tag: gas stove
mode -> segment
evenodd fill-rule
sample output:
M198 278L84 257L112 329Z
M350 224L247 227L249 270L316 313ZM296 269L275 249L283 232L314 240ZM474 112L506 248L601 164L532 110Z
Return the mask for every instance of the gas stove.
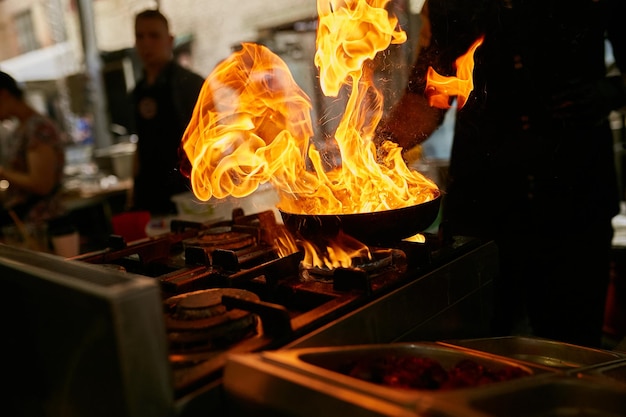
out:
M84 281L109 280L129 289L139 282L152 288L150 296L120 289L95 298L105 299L113 329L107 337L124 344L129 327L157 327L149 336L144 329L131 336L141 350L164 350L164 359L154 358L151 365L142 359L139 368L158 365L160 381L165 373L171 375L162 383L170 386L172 403L177 415L212 412L217 416L225 412L220 386L223 369L229 355L295 347L396 341L419 334L421 338L438 337L437 331L446 332L446 337L476 336L476 328L483 326L486 316L484 310L475 315L477 302L482 305L483 291L497 271L493 244L470 238L425 234L424 243L400 241L383 248L369 248L372 258L356 259L351 267L325 268L303 267L301 251L280 255L275 244L276 231L282 227L272 210L249 215L236 208L229 220L206 224L173 219L167 233L131 242L112 235L107 248L66 260L43 254L20 255L24 260L44 258L43 269L28 273L45 282L61 273L72 282L57 285L72 287L72 300L81 305L87 301L79 299ZM120 396L133 396L137 410L128 410L118 415L146 415L147 409L139 411L146 398L125 390ZM121 348L119 362L124 364L120 373L140 372L125 351ZM15 258L16 253L0 253L0 260ZM125 303L134 306L121 312L118 305ZM150 306L150 315L142 311L144 303ZM15 292L26 292L32 290L19 288ZM141 333L146 340L137 340ZM0 248L10 252L15 248Z

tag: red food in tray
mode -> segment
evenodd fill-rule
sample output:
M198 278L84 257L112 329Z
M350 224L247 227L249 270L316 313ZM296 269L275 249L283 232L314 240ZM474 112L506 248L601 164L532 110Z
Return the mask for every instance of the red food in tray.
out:
M344 373L353 377L375 383L398 388L428 390L444 390L474 387L496 382L506 381L530 375L527 371L519 367L507 365L497 369L491 369L475 361L468 359L463 359L447 371L437 360L425 357L388 355L374 358L361 359L351 364Z

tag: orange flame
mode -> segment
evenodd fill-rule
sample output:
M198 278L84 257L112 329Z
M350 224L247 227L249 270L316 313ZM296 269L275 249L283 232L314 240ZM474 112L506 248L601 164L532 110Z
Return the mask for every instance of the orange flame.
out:
M404 239L406 241L420 243L425 243L426 241L426 239L424 235L420 233L418 234L417 234L408 238Z
M194 194L203 202L212 197L222 198L228 196L243 197L250 194L262 183L272 182L280 196L279 207L284 211L307 214L338 214L372 212L416 205L434 198L437 186L419 173L408 168L401 157L401 149L390 143L385 144L383 156L377 156L376 148L371 139L382 114L382 100L363 64L389 46L390 42L404 42L406 35L397 28L397 19L389 16L384 7L390 0L354 0L330 2L319 0L318 7L320 17L315 61L320 70L320 80L324 93L335 95L344 84L352 89L344 114L334 136L342 161L341 166L328 170L319 151L309 144L313 131L310 115L311 105L308 97L295 83L285 63L268 49L262 46L248 43L215 68L204 84L191 120L183 137L183 147L192 165L190 176Z
M430 106L445 109L450 108L450 104L449 100L451 96L457 96L457 105L459 109L462 108L474 87L473 82L473 75L474 61L473 56L476 50L483 42L483 36L475 41L466 53L455 60L455 66L457 70L457 76L443 76L439 74L431 67L428 67L426 89L426 96L428 97Z
M316 45L318 50L315 56L315 64L320 70L321 85L325 95L335 97L348 78L355 84L359 77L366 61L374 59L377 53L386 49L391 43L396 44L404 43L406 39L406 33L397 27L398 21L396 17L389 16L385 8L390 0L371 0L367 1L357 0L318 0L317 5L319 20Z
M324 247L312 242L304 241L302 243L305 251L305 255L302 264L307 267L318 267L325 268L330 270L342 267L348 268L352 266L353 258L371 259L372 257L368 248L362 243L340 231L335 238L325 243Z
M281 224L274 224L269 231L270 236L269 240L271 244L275 250L277 255L282 258L299 251L297 244L294 238L289 232L285 226Z
M281 211L303 214L342 214L374 212L412 206L432 200L438 193L436 184L418 172L408 168L401 155L401 148L389 141L384 142L378 152L372 139L383 112L383 98L374 84L368 62L391 44L406 42L406 33L399 28L397 18L389 15L385 8L391 0L318 0L319 25L315 63L319 70L321 88L325 95L336 97L343 87L349 90L347 105L333 137L342 164L328 169L321 154L311 143L314 133L310 112L312 108L309 98L294 80L285 62L264 46L248 43L218 65L205 81L189 124L183 137L182 146L192 166L190 176L193 191L198 199L206 201L211 198L244 197L255 191L260 184L270 182L279 194ZM329 256L313 254L310 262L327 265L344 265L351 256L350 245L338 249L333 241L329 247L320 249ZM459 63L459 76L465 78L443 88L433 87L438 94L461 94L456 90L471 88L471 64ZM451 82L445 77L439 76L439 81ZM286 251L294 249L291 241Z
M212 197L221 198L229 196L244 197L256 190L258 186L271 180L281 189L290 189L290 178L298 178L306 182L312 175L305 170L305 157L309 139L313 133L310 114L311 108L310 100L294 81L285 63L265 47L252 44L244 44L242 49L220 64L204 82L190 122L183 137L183 148L192 165L190 177L194 195L204 202Z

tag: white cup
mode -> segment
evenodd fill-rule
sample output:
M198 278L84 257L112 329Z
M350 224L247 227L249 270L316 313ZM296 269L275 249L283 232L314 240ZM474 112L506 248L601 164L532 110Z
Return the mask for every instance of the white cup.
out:
M80 234L76 231L71 233L62 235L54 236L51 237L52 245L55 254L65 257L70 257L77 256L80 252Z

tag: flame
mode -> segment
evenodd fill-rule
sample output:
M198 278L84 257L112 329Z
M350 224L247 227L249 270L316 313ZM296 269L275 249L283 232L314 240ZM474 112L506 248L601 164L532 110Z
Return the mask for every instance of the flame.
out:
M425 243L426 241L425 235L424 235L420 233L415 235L404 239L406 241L420 243Z
M289 177L299 178L306 183L312 175L305 170L305 157L309 139L313 133L310 114L311 108L310 100L294 81L285 62L262 45L243 44L242 49L218 65L203 85L190 122L184 134L182 146L192 166L190 176L193 192L199 200L206 201L212 197L221 198L229 196L244 197L256 190L258 186L271 180L281 189L289 189Z
M264 46L248 43L218 65L205 81L189 124L183 136L182 146L191 164L190 178L194 194L202 201L230 196L244 197L255 191L260 184L270 182L278 192L280 199L278 206L282 211L300 214L344 214L374 212L412 206L432 200L438 195L437 185L418 172L408 168L401 155L401 148L389 141L383 143L378 152L372 140L375 129L382 117L383 99L374 84L368 63L391 44L406 42L406 33L399 28L397 18L389 15L385 8L390 0L318 0L319 25L316 43L315 63L319 70L322 92L334 98L345 87L349 92L346 108L332 139L336 143L342 164L329 169L322 155L311 142L314 132L310 114L312 106L309 98L294 80L285 62ZM317 259L323 263L345 262L350 255L338 254L341 250L325 248L321 252L332 253L332 260Z
M316 267L325 268L330 270L342 267L348 268L352 266L354 258L372 259L371 251L362 243L341 231L335 237L322 245L307 241L302 242L305 254L301 264L306 267Z
M277 255L282 258L291 254L298 252L297 244L293 237L288 231L284 225L279 225L277 224L274 228L273 232L272 241L273 246L276 250Z
M406 34L397 28L397 19L389 16L384 7L390 0L355 0L330 2L319 0L319 26L315 62L320 70L320 80L324 94L336 94L342 86L349 86L352 90L343 116L334 136L341 156L341 166L330 170L325 167L321 153L309 143L313 135L310 100L294 81L284 61L264 46L248 43L215 68L204 83L191 120L183 137L183 148L192 165L190 176L194 194L203 202L212 197L223 198L229 195L243 197L250 194L262 183L272 182L280 196L279 207L284 211L306 214L338 214L372 212L415 205L433 199L437 186L419 173L408 168L401 157L401 149L389 143L379 157L371 140L375 128L382 116L382 99L363 64L392 43L405 42Z
M389 16L385 8L390 0L371 0L367 1L357 0L318 0L317 5L319 20L316 44L317 50L315 57L315 64L320 70L321 86L325 95L332 97L336 97L348 78L356 84L361 75L363 67L367 60L373 60L377 53L384 50L392 43L397 44L403 43L407 40L405 32L397 28L398 22L396 17Z
M457 96L457 105L459 109L462 108L474 87L473 82L473 76L474 61L473 56L476 50L482 43L484 38L480 37L472 45L465 54L459 57L455 62L455 66L457 70L457 76L443 76L439 74L431 67L428 67L426 89L426 96L428 97L430 106L445 109L450 108L449 98L452 96Z

